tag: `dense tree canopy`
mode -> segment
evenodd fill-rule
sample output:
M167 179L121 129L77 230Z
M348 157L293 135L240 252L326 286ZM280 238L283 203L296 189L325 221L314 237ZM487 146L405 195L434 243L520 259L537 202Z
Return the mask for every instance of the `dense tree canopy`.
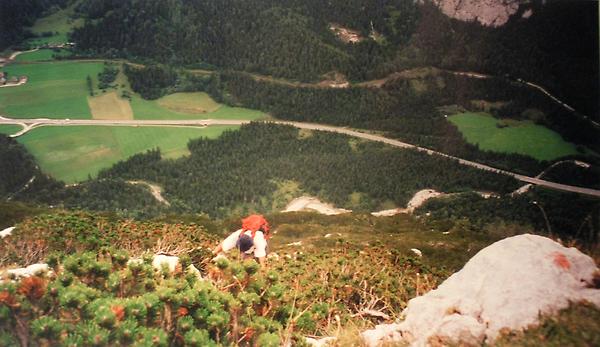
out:
M598 118L598 70L598 12L593 2L533 1L523 5L507 24L499 28L487 28L475 23L460 22L443 15L436 6L427 1L421 4L412 0L351 1L291 0L230 0L188 1L176 0L122 1L86 0L79 5L79 13L88 19L83 27L75 30L73 37L81 50L114 56L154 60L162 63L192 65L207 63L220 67L307 81L323 79L323 74L333 71L341 72L353 80L380 78L392 72L419 66L433 66L456 70L484 72L500 76L509 75L540 83L584 113ZM353 44L342 42L328 27L333 24L344 26L357 32L364 40ZM525 10L532 10L533 15L526 20L521 18Z
M69 3L69 0L4 0L0 2L0 51L14 44L18 44L23 40L33 35L25 29L25 27L33 25L36 19L42 16L47 15L52 11L55 11Z
M153 152L132 157L129 161L122 162L100 174L100 178L143 179L156 182L163 186L168 197L183 210L202 211L214 216L223 216L238 208L265 211L272 210L274 197L283 182L297 182L299 190L295 194L306 193L319 196L340 206L361 210L373 210L388 200L399 206L404 206L416 191L426 188L432 188L444 191L458 191L476 189L509 192L518 185L510 178L465 167L453 161L432 157L410 150L399 150L372 143L352 142L345 136L316 132L306 134L290 127L256 124L245 126L239 131L226 133L217 140L200 139L190 142L191 157L175 160L160 160L159 153Z

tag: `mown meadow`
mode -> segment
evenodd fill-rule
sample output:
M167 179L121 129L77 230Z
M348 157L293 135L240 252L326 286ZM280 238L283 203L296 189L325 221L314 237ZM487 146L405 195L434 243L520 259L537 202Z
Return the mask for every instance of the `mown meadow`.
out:
M21 130L22 128L21 126L17 125L7 125L3 124L1 125L0 126L0 134L4 134L9 135L13 134Z
M165 127L120 127L86 126L71 126L69 127L43 127L29 132L18 139L33 155L43 171L60 180L71 183L87 179L89 175L94 178L100 170L108 167L137 153L144 152L151 149L160 148L164 158L177 158L189 153L187 149L187 144L190 139L201 137L216 138L224 131L233 127L187 128Z
M464 113L453 115L448 118L450 122L457 126L467 142L478 146L481 150L506 153L515 153L529 156L541 161L550 161L566 156L578 154L576 146L566 141L557 133L543 126L537 125L530 121L501 120L484 113Z
M83 24L83 20L70 18L74 13L74 9L78 2L74 2L73 4L63 9L61 9L45 17L38 19L30 29L31 32L39 36L28 40L25 43L31 46L36 46L46 44L58 44L68 42L68 35L74 28Z
M62 49L38 49L40 50L25 53L18 55L15 59L16 62L31 62L46 61L50 61L54 60L58 56L65 56L68 54L68 50Z
M88 91L86 84L87 76L95 76L102 71L103 64L99 62L63 62L51 62L35 64L11 64L2 69L10 76L28 76L28 82L24 85L0 89L0 112L7 116L15 118L61 118L88 119L92 117L87 101Z
M136 119L150 119L154 120L167 119L230 119L253 120L261 119L267 117L266 113L260 111L238 107L233 107L216 103L209 95L203 92L196 92L192 93L177 93L165 96L155 100L146 100L136 95L131 98L131 105Z
M31 62L11 64L3 69L10 76L28 76L28 82L24 85L0 89L0 114L13 118L100 119L243 119L254 120L268 117L265 113L249 109L222 105L203 92L174 93L155 100L146 100L130 91L126 75L119 73L114 83L101 90L99 84L100 74L106 67L102 61L40 61L52 58L53 50L39 50L20 55L18 59ZM187 143L190 139L201 137L215 138L224 131L236 127L212 127L208 129L164 127L61 127L57 126L33 130L19 139L33 154L43 171L60 180L72 183L93 177L100 171L134 154L160 147L164 158L175 158L188 154ZM11 134L21 130L19 126L7 125L0 128L1 133ZM92 97L87 81L88 75L92 82Z

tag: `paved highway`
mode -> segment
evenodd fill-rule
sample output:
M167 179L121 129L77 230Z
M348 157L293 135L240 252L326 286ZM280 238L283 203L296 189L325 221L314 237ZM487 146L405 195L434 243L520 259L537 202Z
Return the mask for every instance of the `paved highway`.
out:
M319 124L273 120L271 123L291 126L302 129L339 133L354 137L384 143L396 147L413 149L428 154L456 160L463 165L512 177L520 181L557 190L582 194L591 196L600 197L600 190L561 184L545 180L535 177L531 177L496 168L486 165L448 155L444 153L377 135L362 132L346 128ZM30 119L11 119L0 116L0 124L18 124L25 128L14 136L19 136L34 128L44 126L169 126L175 126L179 127L188 126L200 127L222 125L242 125L252 122L247 120L217 120L213 119L197 120L111 120L67 119L48 119L44 118Z

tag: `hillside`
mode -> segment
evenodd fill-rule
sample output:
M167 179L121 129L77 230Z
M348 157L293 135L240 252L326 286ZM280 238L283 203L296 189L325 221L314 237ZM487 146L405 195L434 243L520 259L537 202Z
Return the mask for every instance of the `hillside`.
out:
M46 261L50 267L49 274L0 284L1 301L0 342L10 345L28 343L32 345L51 343L67 344L180 346L241 345L279 346L282 341L302 346L306 336L337 336L341 346L361 344L358 332L379 323L391 321L398 317L410 299L434 289L453 272L461 268L469 258L501 236L456 229L448 234L432 229L417 219L405 216L382 218L360 215L327 217L309 213L274 214L268 217L274 228L268 271L259 271L257 263L220 260L213 264L209 250L223 232L238 227L239 220L219 223L195 217L184 223L159 221L139 222L86 213L56 211L51 214L26 218L0 244L2 269L16 261L23 266ZM499 344L560 343L568 340L575 344L594 343L600 334L597 323L598 309L588 305L575 305L559 315L561 321L576 314L576 319L567 324L560 323L561 332L555 333L545 328L557 326L555 318L542 319L542 327L528 329L522 334L504 333ZM162 253L179 256L179 264L158 266L153 255Z
M0 5L0 347L108 346L367 347L404 346L600 346L600 144L598 6L597 1L437 0L1 0ZM254 248L243 257L239 251L250 242Z
M72 185L65 185L41 172L25 148L5 136L0 149L0 166L14 166L14 171L6 172L4 199L99 211L112 211L124 216L147 218L170 214L205 213L216 219L258 211L268 213L281 211L295 198L310 195L340 207L363 213L405 207L414 194L423 189L433 189L446 194L443 198L429 201L414 213L421 215L431 215L446 230L467 220L470 227L481 231L494 222L515 222L551 231L567 239L581 239L593 243L597 241L596 219L600 210L598 199L536 188L518 192L520 185L509 177L462 166L454 161L436 158L411 150L401 150L382 145L350 139L344 136L296 129L285 126L253 123L242 127L239 131L229 132L217 139L200 139L189 142L190 156L175 160L163 158L159 149L136 155L100 173L100 177ZM569 177L568 183L597 186L598 178L593 168L573 168L568 161L551 169L544 174L558 181ZM162 192L162 201L156 199L146 185L131 182L150 182ZM539 202L543 210L536 206L533 201ZM545 221L544 213L548 215L549 223Z
M501 76L507 74L545 85L589 116L598 119L598 104L588 94L589 90L599 91L597 80L591 77L597 75L597 12L592 2L549 2L535 1L519 6L513 4L502 20L505 24L496 28L449 19L438 7L427 1L422 3L401 0L376 3L368 1L334 2L281 0L248 2L231 0L186 3L178 1L115 2L85 1L79 8L80 14L89 20L85 26L74 31L73 38L84 52L142 59L149 58L163 63L188 65L209 64L219 68L240 70L306 81L318 80L325 74L336 70L352 80L360 80L380 78L393 72L421 66L430 66L463 71L472 71ZM333 22L357 32L359 37L367 38L355 44L347 44L328 29ZM452 1L438 2L444 11L452 7ZM453 9L454 13L471 13L463 9ZM470 19L478 15L476 8L471 15ZM130 16L143 10L143 15Z

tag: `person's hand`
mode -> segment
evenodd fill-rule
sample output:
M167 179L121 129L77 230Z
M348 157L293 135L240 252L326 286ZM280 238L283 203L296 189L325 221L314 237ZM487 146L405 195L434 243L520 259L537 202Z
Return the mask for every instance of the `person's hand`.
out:
M267 268L266 267L266 257L259 257L258 259L259 265L260 263L261 269Z
M222 251L222 245L220 244L212 250L212 253L215 255L219 255Z

